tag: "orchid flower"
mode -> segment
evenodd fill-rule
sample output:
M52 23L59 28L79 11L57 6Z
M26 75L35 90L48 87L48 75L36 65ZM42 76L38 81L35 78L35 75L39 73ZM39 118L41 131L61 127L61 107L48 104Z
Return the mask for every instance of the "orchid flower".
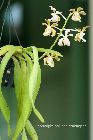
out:
M86 28L90 27L88 26L85 27L82 28L84 29L79 29L77 30L78 32L75 37L75 41L78 41L81 42L79 41L86 42L85 38L84 40L85 33L84 33L86 30Z
M70 31L70 29L66 29L65 31L65 35L61 34L62 35L59 35L63 37L60 39L59 38L58 45L60 46L64 46L62 45L66 46L70 46L70 41L68 37L69 36L73 36L73 34L68 34Z
M73 21L77 21L81 22L81 15L86 15L86 14L83 10L83 8L79 7L78 6L77 10L73 9L68 10L71 12L72 12L72 19Z
M60 21L60 16L58 15L61 15L66 21L66 19L62 14L62 12L56 11L56 9L51 6L49 6L53 12L52 14L51 12L52 18L48 20L52 21L50 22L56 22Z
M46 26L46 28L43 34L45 36L50 36L50 34L53 38L56 34L56 29L55 31L54 27L59 25L56 23L52 23L51 25L50 20L44 20L48 23L43 23L41 24Z
M60 57L59 59L58 55L54 54L49 55L51 54L45 54L48 56L44 58L44 65L47 65L51 67L54 67L54 60L52 59L58 60L56 61L60 61ZM62 55L61 57L63 57Z

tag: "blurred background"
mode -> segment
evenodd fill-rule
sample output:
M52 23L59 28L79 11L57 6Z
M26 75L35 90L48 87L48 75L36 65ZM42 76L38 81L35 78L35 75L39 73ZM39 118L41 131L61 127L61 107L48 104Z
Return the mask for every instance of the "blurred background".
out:
M58 51L64 55L60 62L56 62L54 69L43 65L43 61L41 61L42 77L42 82L40 90L36 102L36 106L43 116L45 118L46 124L60 125L60 129L59 127L46 128L41 128L40 126L41 124L32 112L31 119L32 124L35 126L40 140L89 140L89 65L88 54L89 48L88 37L88 33L87 31L86 36L87 43L79 43L71 40L71 47L61 47L55 46L54 49ZM11 10L12 16L10 15L9 10L7 10L6 19L2 36L0 44L2 46L9 44L9 40L11 40L11 44L16 45L21 45L25 47L33 45L40 47L49 48L55 38L48 37L44 37L43 34L45 27L42 26L42 22L46 19L50 17L50 10L49 6L51 5L59 11L63 11L63 15L68 16L69 9L80 7L83 7L85 12L88 14L88 0L45 0L47 1L42 0L36 1L38 0L11 0ZM8 84L3 82L3 88L5 97L9 104L12 111L11 122L13 128L15 127L16 115L16 101L14 102L15 97L14 93L13 82L13 71L10 76L5 74L4 82L7 77ZM3 140L11 140L7 138L7 133L6 124L3 119L2 114L0 114L0 135ZM84 17L82 17L82 21L81 23L69 21L68 27L73 28L80 27L88 25L88 16ZM2 33L2 25L4 22L5 13L8 2L6 0L0 12L0 30ZM72 124L82 125L86 125L86 127L78 128L66 127L62 127L61 125L74 125ZM13 70L13 65L10 60L9 66L8 64L7 68ZM20 40L17 39L16 33L17 31L18 36ZM3 2L0 0L0 4Z

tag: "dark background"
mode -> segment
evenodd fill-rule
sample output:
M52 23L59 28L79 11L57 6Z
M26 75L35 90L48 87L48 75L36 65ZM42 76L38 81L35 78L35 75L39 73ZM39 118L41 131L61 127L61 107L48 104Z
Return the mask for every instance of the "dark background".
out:
M50 68L43 65L43 61L41 61L42 77L42 82L38 97L36 101L36 106L43 116L45 118L46 124L49 124L58 125L56 124L65 125L77 124L82 125L88 125L85 127L80 128L64 127L59 127L61 128L53 127L49 129L47 128L41 128L39 125L41 124L32 112L31 120L37 131L40 140L89 140L89 82L88 73L89 69L88 62L88 31L86 34L87 43L79 43L71 40L71 47L59 47L56 45L54 49L60 51L64 56L60 62L56 62L54 68ZM23 19L21 24L15 27L19 36L22 46L26 47L32 45L39 47L49 48L53 41L52 37L45 37L42 35L45 28L41 25L45 18L49 18L50 12L49 6L51 5L57 9L58 11L62 11L65 16L68 16L69 9L78 7L79 6L83 7L87 14L87 16L83 17L81 23L72 22L72 21L68 23L69 28L80 27L88 25L88 0L17 0L11 0L11 6L16 3L20 4L23 8ZM15 98L13 86L12 88L4 87L3 89L9 104L12 111L12 121L11 121L13 128L15 125L16 111L16 102L14 102ZM0 113L0 134L3 140L8 140L7 135L6 124L3 119ZM9 40L8 27L7 23L4 28L3 36L1 42L1 46L8 44ZM19 45L14 32L12 25L11 24L11 28L12 40L10 44ZM2 28L3 17L3 13L7 4L6 0L1 12L1 16L0 25Z

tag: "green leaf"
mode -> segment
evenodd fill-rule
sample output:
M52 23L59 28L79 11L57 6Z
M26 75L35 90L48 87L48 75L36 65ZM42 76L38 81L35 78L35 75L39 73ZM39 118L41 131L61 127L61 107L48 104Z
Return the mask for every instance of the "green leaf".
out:
M19 107L21 111L19 117L16 128L14 133L13 140L16 140L23 129L24 129L26 122L28 119L30 112L31 106L31 102L29 96L29 78L31 71L32 68L30 67L31 68L30 70L28 66L31 64L32 66L32 62L26 65L26 62L21 60L20 59L21 65L21 70L24 70L24 72L21 71L21 86L20 84L21 88L21 92L19 96L21 97L18 99L21 99L17 102L19 102L19 106L17 107Z
M27 50L23 50L23 52L27 54L33 59L33 53L32 52Z
M13 56L14 66L15 64L14 69L14 77L15 91L17 99L18 113L18 119L21 113L22 113L23 103L23 97L25 93L24 92L25 78L24 76L26 76L26 64L24 60L23 62L22 58L20 61L18 60L14 57Z
M17 51L18 47L16 48L17 47L13 47L12 49L11 47L11 51L10 49L3 58L0 65L0 108L3 115L8 125L8 135L10 135L10 110L2 94L1 86L2 82L3 75L7 64L9 60L16 51Z
M36 86L34 91L33 98L34 103L35 101L37 96L40 88L41 80L41 69L39 64L38 74Z
M30 76L29 85L29 94L31 102L34 112L41 122L44 123L44 120L42 116L35 107L33 99L33 96L35 88L37 81L39 67L38 56L38 52L36 47L33 47L33 50L34 62L33 68Z
M25 59L27 62L27 67L29 70L29 75L31 73L33 65L31 58L29 57L27 52L26 52L22 54ZM33 54L28 53L31 55Z
M24 128L22 135L22 140L28 140L27 137L25 130Z
M27 75L27 71L26 62L22 60L20 60L21 65L20 78L20 89L21 87L20 91L21 90L19 94L18 101L18 109L19 117L21 115L23 108L23 100L26 93L27 87L26 86L27 82L28 78L27 80L28 77L26 77Z
M33 102L35 103L36 98L39 92L41 81L41 69L39 64L38 75L36 85L34 90L33 97ZM31 107L31 112L32 110L32 105Z
M0 48L0 56L2 56L3 55L14 47L13 45L7 45Z
M17 125L14 133L13 140L16 140L19 135L24 128L26 124L26 120L27 121L29 116L30 116L32 110L32 106L31 101L29 95L29 77L31 76L31 72L33 69L33 64L31 58L26 54L24 53L22 54L27 62L27 71L26 78L28 79L24 80L26 79L22 80L27 82L25 82L26 84L24 87L25 92L24 90L25 97L24 95L23 101L22 114L21 112L20 117L17 123ZM33 102L35 102L36 97L37 97L41 82L41 70L39 64L38 67L38 74L36 84L33 95L32 99L33 97ZM22 61L21 59L20 61Z
M21 85L20 87L21 83L21 77L20 79L21 75L21 70L19 62L15 57L12 58L14 62L14 79L15 91L17 99L18 100L19 95L21 91Z
M23 48L23 50L28 52L31 51L29 52L33 51L33 48L31 48L36 46L28 46L30 47Z
M33 100L35 104L36 97L37 97L40 86L41 82L41 71L40 64L38 70L38 75L36 85L34 90L33 99ZM24 56L27 61L27 65L31 72L32 69L32 65L34 65L30 63L32 63L31 59L27 54L23 53L22 55ZM32 105L31 107L31 112L32 110ZM30 55L31 55L31 54L30 53Z
M29 120L27 120L26 125L26 129L32 140L38 140L38 136L34 128Z

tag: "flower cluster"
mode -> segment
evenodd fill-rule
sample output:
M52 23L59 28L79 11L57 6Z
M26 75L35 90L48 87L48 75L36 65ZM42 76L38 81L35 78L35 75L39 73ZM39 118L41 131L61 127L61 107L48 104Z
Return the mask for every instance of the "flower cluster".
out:
M76 29L78 28L72 29L66 29L66 25L69 19L73 20L75 22L81 22L81 15L86 15L86 14L83 10L83 8L79 7L76 9L70 9L69 12L70 12L67 18L62 14L62 12L57 11L54 7L50 6L48 7L50 7L52 12L51 11L51 15L52 17L48 19L45 19L45 22L47 23L43 23L41 24L46 26L45 30L43 34L45 36L51 36L53 37L57 35L57 36L54 42L50 48L51 50L56 44L57 42L59 46L69 46L71 45L70 41L70 37L74 37L74 40L80 42L86 42L85 37L84 39L86 29L90 26L83 27L82 29ZM46 65L50 65L48 66L54 67L54 64L53 57L49 55L49 57L48 55L45 59L44 57L44 64ZM64 25L60 28L58 27L59 25L60 20L61 22L61 18L63 18L65 20ZM76 32L75 37L74 36L73 32Z

